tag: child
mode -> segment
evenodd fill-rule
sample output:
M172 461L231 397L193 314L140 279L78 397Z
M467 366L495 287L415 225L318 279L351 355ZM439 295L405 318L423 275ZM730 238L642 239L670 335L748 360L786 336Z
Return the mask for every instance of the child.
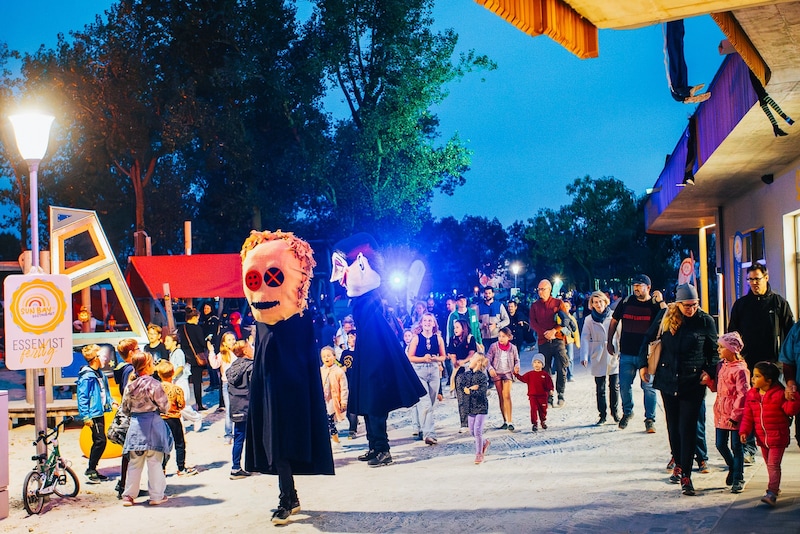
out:
M514 374L519 372L519 355L516 347L511 342L513 336L509 327L503 327L498 334L498 341L491 345L486 356L488 360L489 374L493 381L498 394L499 404L504 423L499 429L507 429L513 433L511 393L512 379Z
M742 493L744 485L743 473L744 459L743 447L738 438L737 433L744 412L746 394L750 387L750 373L742 356L743 342L738 332L733 331L722 335L718 341L718 350L721 360L718 366L716 381L704 373L701 379L711 390L717 392L714 408L714 413L716 432L716 447L728 466L729 470L725 484L731 486L731 493Z
M174 366L167 360L162 360L154 367L161 380L162 387L167 396L170 404L167 412L161 414L173 435L178 476L189 476L197 474L196 468L186 467L185 462L186 453L184 432L181 422L181 412L185 407L184 391L172 382L175 372ZM161 468L166 469L168 458L166 454Z
M235 358L231 351L233 346L237 340L234 332L227 332L222 335L219 351L215 353L213 345L209 340L207 343L208 357L211 368L220 370L222 387L221 392L222 402L225 406L229 406L229 394L226 373ZM226 444L231 444L233 440L233 425L230 416L230 410L225 409L224 439Z
M349 393L346 375L342 368L336 362L334 349L330 346L326 346L321 349L321 359L323 363L320 369L323 386L324 399L326 403L328 417L329 427L331 438L335 443L339 443L338 431L335 424L346 419L347 408L347 404Z
M230 479L234 480L245 478L251 474L241 468L241 458L244 445L246 432L251 379L253 368L253 347L249 342L240 340L234 343L232 351L236 357L225 372L227 378L229 402L227 406L233 423L232 465Z
M464 374L462 381L464 393L468 400L468 421L470 433L475 439L475 447L476 451L475 464L481 464L490 444L489 440L483 438L483 430L486 416L488 412L488 401L487 397L488 385L488 378L485 371L488 365L488 359L481 354L477 354L469 361L469 368Z
M532 359L532 364L533 370L528 372L523 375L519 375L518 371L513 374L518 379L527 384L530 407L530 415L533 433L538 431L538 420L540 420L542 429L548 429L546 422L548 399L554 388L550 374L543 370L545 361L544 356L540 353L536 353Z
M111 411L112 402L107 379L100 369L105 365L100 356L100 347L94 343L83 347L82 352L87 364L81 367L77 382L77 400L79 416L91 429L93 442L89 456L88 468L85 473L88 484L95 484L109 480L107 476L97 472L97 465L106 447L107 440L104 422L104 414Z
M184 351L180 348L178 335L174 333L169 333L164 336L164 344L169 352L169 362L172 364L174 372L172 382L174 385L182 390L184 402L188 399L190 394L189 383L189 377L191 374L190 366L186 365L185 355ZM195 431L201 430L203 423L203 416L189 405L182 408L181 415L183 420L187 421L187 425L192 424Z
M142 472L146 464L148 472L149 505L160 505L168 501L165 494L166 480L162 466L164 455L171 451L173 443L168 427L159 414L168 411L169 401L161 385L152 375L154 371L153 357L149 353L137 352L130 358L137 376L128 383L122 401L121 410L132 417L123 448L123 453L130 453L125 488L122 495L123 506L133 506L139 493Z
M742 444L746 443L748 435L755 430L757 442L761 448L769 477L768 488L761 501L771 506L775 506L781 479L781 462L784 452L790 441L790 418L800 413L800 396L795 396L794 400L786 400L783 385L779 382L780 370L776 365L770 362L763 361L755 364L752 379L752 387L746 396L743 418L739 428L740 440Z

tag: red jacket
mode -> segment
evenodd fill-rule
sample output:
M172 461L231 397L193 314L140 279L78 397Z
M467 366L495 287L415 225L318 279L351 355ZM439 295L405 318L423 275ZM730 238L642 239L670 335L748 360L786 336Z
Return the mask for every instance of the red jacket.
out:
M748 435L754 430L759 445L771 448L786 448L790 443L790 417L800 414L800 395L795 395L795 401L786 401L784 387L780 384L775 384L762 396L758 388L751 388L746 395L744 415L739 430L740 435Z
M515 374L514 376L521 381L527 383L528 393L529 396L548 396L550 392L554 389L551 376L544 370L540 371L530 370L523 375Z

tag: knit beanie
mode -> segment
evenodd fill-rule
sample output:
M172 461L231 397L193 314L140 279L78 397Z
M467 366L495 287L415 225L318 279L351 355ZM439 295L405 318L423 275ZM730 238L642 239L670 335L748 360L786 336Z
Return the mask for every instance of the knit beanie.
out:
M744 347L743 341L739 333L735 331L734 331L721 335L718 340L718 344L726 348L732 352L736 354L740 353Z
M675 302L681 302L691 300L698 300L698 294L696 288L692 285L687 283L679 285L676 289L676 297Z
M536 353L532 358L532 363L538 360L539 361L544 365L545 361L545 359L543 355L540 353Z

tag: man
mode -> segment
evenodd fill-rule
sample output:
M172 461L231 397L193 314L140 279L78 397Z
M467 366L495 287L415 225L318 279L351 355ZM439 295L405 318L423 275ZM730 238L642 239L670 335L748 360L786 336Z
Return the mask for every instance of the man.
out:
M753 263L747 270L747 279L750 289L749 293L735 301L731 310L727 331L738 331L744 343L742 354L752 375L755 364L760 361L777 362L780 354L782 345L794 323L793 315L787 300L770 290L768 268L761 263ZM745 463L752 463L756 450L755 437L753 433L744 446Z
M565 400L566 369L569 363L567 354L565 341L566 337L556 319L557 314L566 315L566 309L562 300L551 297L552 285L549 280L543 279L538 284L537 291L539 299L533 303L530 309L530 326L536 333L538 338L539 352L545 356L545 368L551 375L554 364L557 377L556 382L556 390L558 397L557 407L564 407ZM552 392L548 402L553 405Z
M446 337L445 341L449 346L450 338L450 334L449 329L447 323L451 314L456 310L456 299L453 297L448 297L445 302L446 311L443 315L445 320L439 323L440 328L444 327L446 331Z
M622 325L619 347L619 380L623 411L623 415L619 422L619 428L625 429L633 416L633 402L632 385L639 370L639 352L647 332L661 309L667 307L662 295L658 290L650 294L651 280L647 275L640 274L633 277L633 295L621 300L615 309L609 326L607 349L612 356L617 352L613 342L620 320ZM651 382L641 380L645 414L645 428L647 433L655 433L654 423L657 397Z
M463 319L467 321L470 326L470 332L476 340L480 352L483 352L483 342L480 329L480 325L477 313L472 308L467 306L467 298L463 293L456 296L456 309L449 315L447 323L447 336L450 340L453 335L453 326L456 320Z
M497 340L499 331L510 324L510 318L505 308L501 303L494 300L494 289L490 286L486 286L483 291L484 295L483 302L479 303L479 318L481 334L486 350Z
M347 334L355 328L354 320L352 315L346 315L342 321L341 328L338 330L334 339L335 344L334 347L335 354L337 361L341 360L342 352L347 349Z

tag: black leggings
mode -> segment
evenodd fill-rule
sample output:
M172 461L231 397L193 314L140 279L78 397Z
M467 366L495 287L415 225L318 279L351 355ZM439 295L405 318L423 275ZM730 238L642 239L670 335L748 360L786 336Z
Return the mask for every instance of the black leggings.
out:
M203 368L198 366L193 366L192 371L190 378L193 385L193 389L196 401L197 409L200 410L206 409L204 408L202 398L203 398L202 383L202 374Z

